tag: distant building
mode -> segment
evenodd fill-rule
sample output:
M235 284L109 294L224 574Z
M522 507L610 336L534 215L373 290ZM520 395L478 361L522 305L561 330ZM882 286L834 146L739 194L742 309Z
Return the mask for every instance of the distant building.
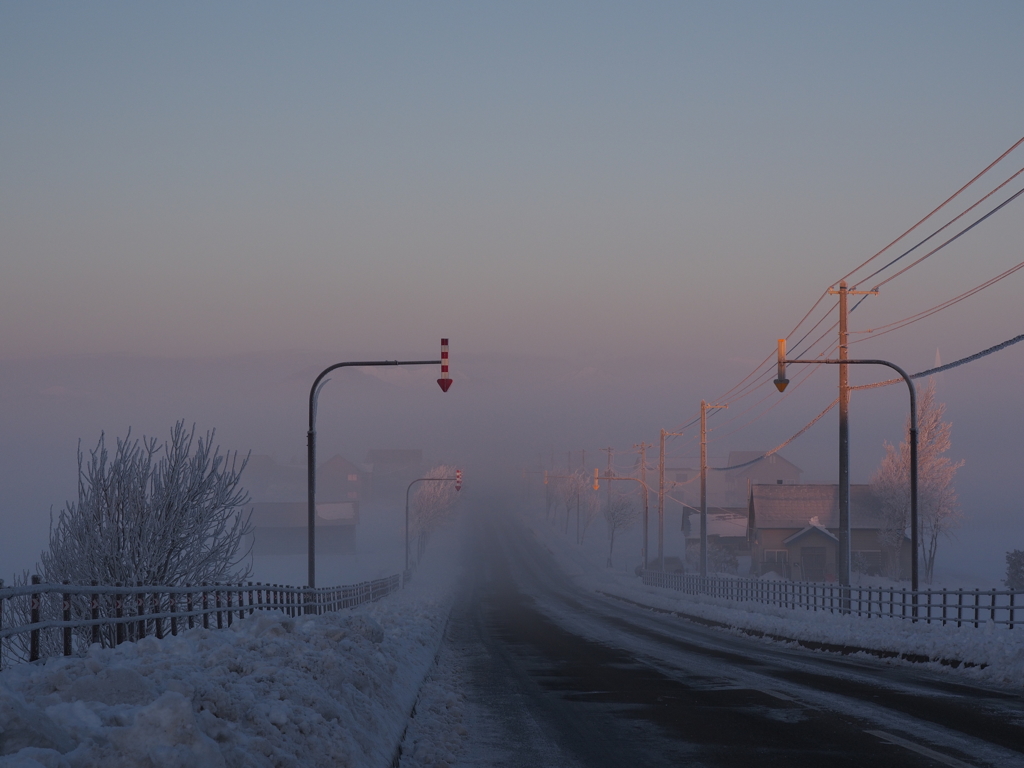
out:
M751 485L748 506L748 526L754 575L773 573L780 577L800 581L835 581L836 574L839 522L837 485L791 485L774 483ZM868 485L851 485L850 523L851 533L852 570L871 575L909 573L910 549L905 539L898 547L885 547L880 536L884 528L880 504Z
M712 571L730 572L745 575L749 574L751 565L750 538L748 534L748 510L744 507L709 507L706 522L709 553L709 566ZM687 564L690 570L699 569L700 537L700 512L692 512L684 521L684 532L686 539Z
M245 484L252 497L252 546L254 555L301 554L308 551L308 507L306 466L280 465L269 456L252 456L244 474ZM355 551L356 529L359 519L359 504L371 486L372 477L367 468L350 462L337 454L316 469L316 513L317 551L324 553L349 553Z

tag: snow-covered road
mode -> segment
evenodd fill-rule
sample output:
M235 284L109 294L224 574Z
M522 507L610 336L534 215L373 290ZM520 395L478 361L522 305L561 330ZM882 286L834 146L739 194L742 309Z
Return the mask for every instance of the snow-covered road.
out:
M1024 766L1024 701L1019 690L983 686L924 668L866 657L845 657L746 637L600 595L569 578L544 544L524 527L492 518L481 522L471 540L466 589L455 604L442 651L461 678L460 718L466 735L452 748L465 766L678 764L695 765L861 766L868 761L879 766Z

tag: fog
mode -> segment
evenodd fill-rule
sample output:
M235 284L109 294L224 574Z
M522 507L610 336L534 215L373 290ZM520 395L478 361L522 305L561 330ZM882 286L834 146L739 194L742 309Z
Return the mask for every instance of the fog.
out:
M702 398L712 402L751 373L830 285L904 231L1020 138L1024 112L1016 81L1021 5L994 3L983 17L959 5L850 6L719 4L712 6L394 6L362 9L213 6L137 8L100 4L77 8L37 3L0 8L0 434L0 579L33 566L46 543L50 514L76 498L76 455L100 437L165 436L178 418L215 433L222 448L304 463L308 387L324 367L344 360L435 359L441 336L450 337L453 388L442 395L434 367L335 371L319 399L319 456L362 461L370 448L419 448L432 461L464 466L467 486L501 496L521 492L524 470L580 461L603 467L608 446L621 472L634 466L633 446L693 421ZM937 576L953 585L994 586L1002 574L1005 550L1024 547L1018 488L1023 344L938 376L938 399L947 405L964 523L939 549ZM849 321L857 333L918 313L998 275L1021 259L1019 201L858 307ZM850 354L890 359L913 373L978 352L1020 334L1020 274L891 335L860 335ZM836 371L829 368L783 399L769 385L709 419L711 464L722 466L730 450L767 450L787 440L836 397ZM908 398L902 385L853 393L852 482L868 482L888 442L902 439ZM837 417L834 411L781 452L812 482L837 482ZM392 508L361 520L360 550L335 573L353 579L391 557ZM669 457L693 457L697 448L692 427L668 444ZM1020 148L999 167L999 181L1024 164ZM889 376L858 369L855 385Z
M636 461L635 442L655 443L647 452L652 479L656 468L658 429L675 427L691 416L702 392L692 372L664 364L628 376L621 365L577 366L567 360L460 355L457 337L452 339L453 387L444 395L436 385L436 367L335 372L322 392L318 416L318 454L322 461L337 453L360 463L370 448L421 448L427 464L448 462L465 468L467 485L479 499L499 493L518 499L526 486L539 495L539 478L522 473L552 466L578 466L584 449L588 467L605 467L604 447L613 447L617 470L630 472ZM33 566L46 542L50 513L76 497L76 450L92 448L103 430L112 437L151 435L164 439L176 418L195 423L199 431L214 428L221 448L275 456L280 463L304 464L308 388L321 367L340 360L300 353L202 360L107 357L7 361L0 382L8 396L3 425L5 444L0 500L4 522L0 558L6 576ZM992 408L992 400L1009 397L1006 386L1020 383L1019 351L1013 350L941 375L938 392L954 425L952 457L966 459L956 484L966 519L952 540L942 542L938 563L939 578L969 584L993 584L1003 574L1002 554L1024 539L1014 477L1020 454L1018 411ZM882 456L882 442L899 440L906 411L906 389L894 387L855 394L852 409L852 482L867 482ZM357 580L378 575L382 567L401 564L402 536L401 504L365 507L357 531L357 553L320 569ZM710 444L711 465L723 466L729 450L764 450L780 443L804 424L805 413L821 409L828 400L808 397L814 401L797 414L773 412L753 426ZM803 482L837 482L837 423L834 411L781 453L804 470ZM288 573L303 581L304 561L300 558L285 568L277 561L258 562L255 577L272 581ZM670 440L667 456L695 458L697 444L691 437ZM830 398L835 386L834 370L822 376L821 393ZM604 536L601 523L590 535ZM678 528L677 513L666 524Z

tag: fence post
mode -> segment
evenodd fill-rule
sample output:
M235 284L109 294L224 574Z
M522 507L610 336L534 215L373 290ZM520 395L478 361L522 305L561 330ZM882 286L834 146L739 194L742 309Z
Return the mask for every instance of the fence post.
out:
M223 612L220 610L222 606L221 601L221 594L220 590L215 588L214 591L214 596L217 620L217 629L223 629Z
M1012 630L1014 626L1015 602L1015 596L1016 592L1015 589L1011 588L1009 594L1009 621L1008 628ZM2 588L2 580L0 580L0 588Z
M192 586L191 584L186 584L186 589L190 590L186 592L186 609L188 620L188 627L190 630L194 628L194 606Z
M121 645L125 640L125 626L122 620L124 615L124 594L117 592L115 595L115 617L117 620L115 623L115 645ZM121 582L116 582L115 587L119 588L122 586Z
M3 628L3 611L4 601L2 597L0 597L0 632ZM3 640L0 638L0 671L3 671ZM0 579L0 590L4 588L4 583L3 579Z
M64 656L68 656L72 655L72 630L70 626L63 627L63 650ZM64 593L62 596L63 620L65 623L70 624L71 618L71 597L70 593ZM66 579L64 585L71 584Z
M94 622L97 622L99 618L99 594L95 590L91 595L91 617ZM91 628L91 643L96 644L100 643L100 628L98 623L94 623ZM94 588L98 586L98 580L92 580L91 584Z
M174 592L168 592L168 599L169 611L172 615L170 619L171 632L172 636L177 636L177 617L175 616L178 597L178 593Z
M255 609L254 606L254 597L253 582L248 582L249 590L249 616L253 615Z
M32 629L30 635L30 661L37 661L40 657L40 631L37 629ZM30 600L30 620L32 624L38 624L40 621L40 594L32 593ZM31 584L36 585L41 584L41 577L38 575L31 575Z
M152 595L152 606L154 614L155 634L158 639L163 639L163 625L160 616L162 612L161 605L160 593L154 592Z
M209 629L209 614L207 613L208 605L208 599L207 582L202 582L202 603L203 629Z
M135 594L135 600L137 612L137 616L142 617L137 623L137 635L136 640L146 638L145 604L145 594L141 592ZM142 587L143 585L141 581L136 582L136 587Z

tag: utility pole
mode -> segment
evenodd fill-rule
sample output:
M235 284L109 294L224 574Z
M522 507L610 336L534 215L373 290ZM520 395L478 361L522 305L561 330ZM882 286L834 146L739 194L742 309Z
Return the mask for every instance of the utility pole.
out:
M837 549L837 575L840 586L849 586L851 582L851 532L850 507L849 440L849 411L850 393L848 367L844 362L848 359L848 296L869 294L877 295L877 291L849 291L845 280L840 282L838 290L830 288L828 293L839 296L839 469L838 507L839 511L839 545Z
M613 450L612 446L607 448L599 449L604 451L608 454L607 471L606 477L611 478L612 474L612 458ZM610 483L609 481L607 491L607 504L610 508L611 498L611 490Z
M660 432L659 469L658 523L658 556L659 570L664 571L664 513L665 477L665 453L666 431L663 427Z
M648 568L648 542L649 536L648 529L649 525L648 520L648 498L646 478L646 448L653 446L644 442L632 446L638 450L640 457L641 476L640 480L644 490L643 538L643 545L642 549L644 570Z
M706 416L709 409L727 408L727 405L709 405L703 399L701 402L700 423L701 436L700 441L700 574L702 578L707 577L708 564L707 527L707 479Z
M664 521L665 479L665 462L666 436L681 436L681 433L672 433L661 428L660 435L659 484L658 523L658 561L661 563L660 570L664 571Z

